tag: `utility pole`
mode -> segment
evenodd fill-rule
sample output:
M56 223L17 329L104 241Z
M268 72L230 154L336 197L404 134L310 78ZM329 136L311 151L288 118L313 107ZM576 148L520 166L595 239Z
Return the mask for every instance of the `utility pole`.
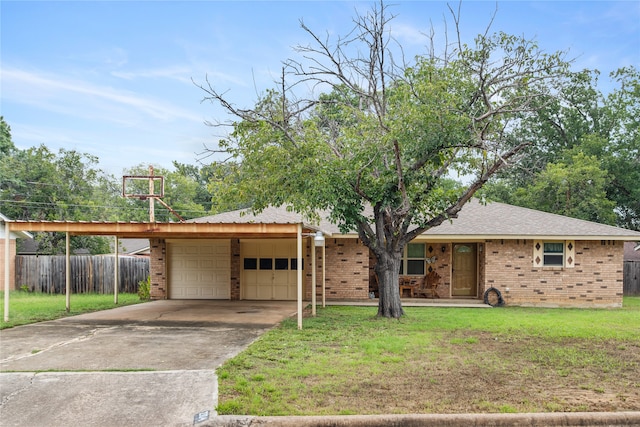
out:
M152 165L149 165L149 196L150 194L149 201L149 213L150 223L155 223L154 204L154 169Z

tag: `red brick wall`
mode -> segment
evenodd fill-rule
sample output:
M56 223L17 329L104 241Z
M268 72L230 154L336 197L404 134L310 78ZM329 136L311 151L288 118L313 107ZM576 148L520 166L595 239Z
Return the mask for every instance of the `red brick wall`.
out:
M167 299L168 295L167 290L166 263L166 243L164 239L152 238L154 239L150 239L150 277L151 279L150 294L152 300Z
M575 241L576 251L575 267L571 268L551 267L533 268L533 240L487 240L485 244L485 287L494 286L500 290L507 304L518 305L594 307L618 307L622 304L623 282L623 243L612 241Z

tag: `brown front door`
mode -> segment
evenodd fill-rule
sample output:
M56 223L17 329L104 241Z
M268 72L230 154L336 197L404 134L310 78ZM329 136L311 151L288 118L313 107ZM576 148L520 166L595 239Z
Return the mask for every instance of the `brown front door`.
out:
M452 296L477 296L477 245L474 243L466 243L462 244L453 244L452 281Z

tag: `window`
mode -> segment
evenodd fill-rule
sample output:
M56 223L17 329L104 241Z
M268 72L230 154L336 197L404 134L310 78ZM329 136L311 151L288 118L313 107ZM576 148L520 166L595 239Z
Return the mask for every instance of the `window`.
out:
M564 242L544 242L543 247L543 266L549 266L562 267L564 264Z
M404 271L408 275L418 275L420 276L425 275L425 258L426 244L422 243L410 243L406 246L400 269L400 274L405 274Z
M244 258L244 269L247 270L257 270L257 259L255 258Z
M288 270L289 268L289 259L287 258L276 258L275 261L275 270Z

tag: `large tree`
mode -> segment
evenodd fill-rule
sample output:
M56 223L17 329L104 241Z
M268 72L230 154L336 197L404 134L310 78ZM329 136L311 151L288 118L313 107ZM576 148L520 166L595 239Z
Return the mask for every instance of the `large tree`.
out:
M301 23L302 28L310 38L310 44L297 47L302 59L286 61L281 80L276 87L265 92L253 108L243 109L237 107L208 81L200 86L206 93L205 99L221 104L235 117L233 132L212 151L224 151L243 166L227 177L230 186L217 186L225 191L218 195L251 200L253 209L258 211L269 205L286 204L312 218L325 209L342 230L356 230L361 240L377 257L376 271L380 286L378 316L397 318L404 314L397 285L403 250L406 244L425 231L455 217L476 192L498 171L517 161L521 152L536 141L518 138L519 130L554 94L562 84L569 67L562 52L546 54L532 41L502 33L478 35L473 45L465 45L459 37L440 54L433 48L410 64L399 63L401 48L396 45L389 32L390 18L386 5L381 3L365 14L356 16L352 33L334 40L320 35ZM453 188L447 178L456 173L465 177L465 187ZM323 93L315 96L304 93L306 87ZM459 14L452 14L457 27Z

